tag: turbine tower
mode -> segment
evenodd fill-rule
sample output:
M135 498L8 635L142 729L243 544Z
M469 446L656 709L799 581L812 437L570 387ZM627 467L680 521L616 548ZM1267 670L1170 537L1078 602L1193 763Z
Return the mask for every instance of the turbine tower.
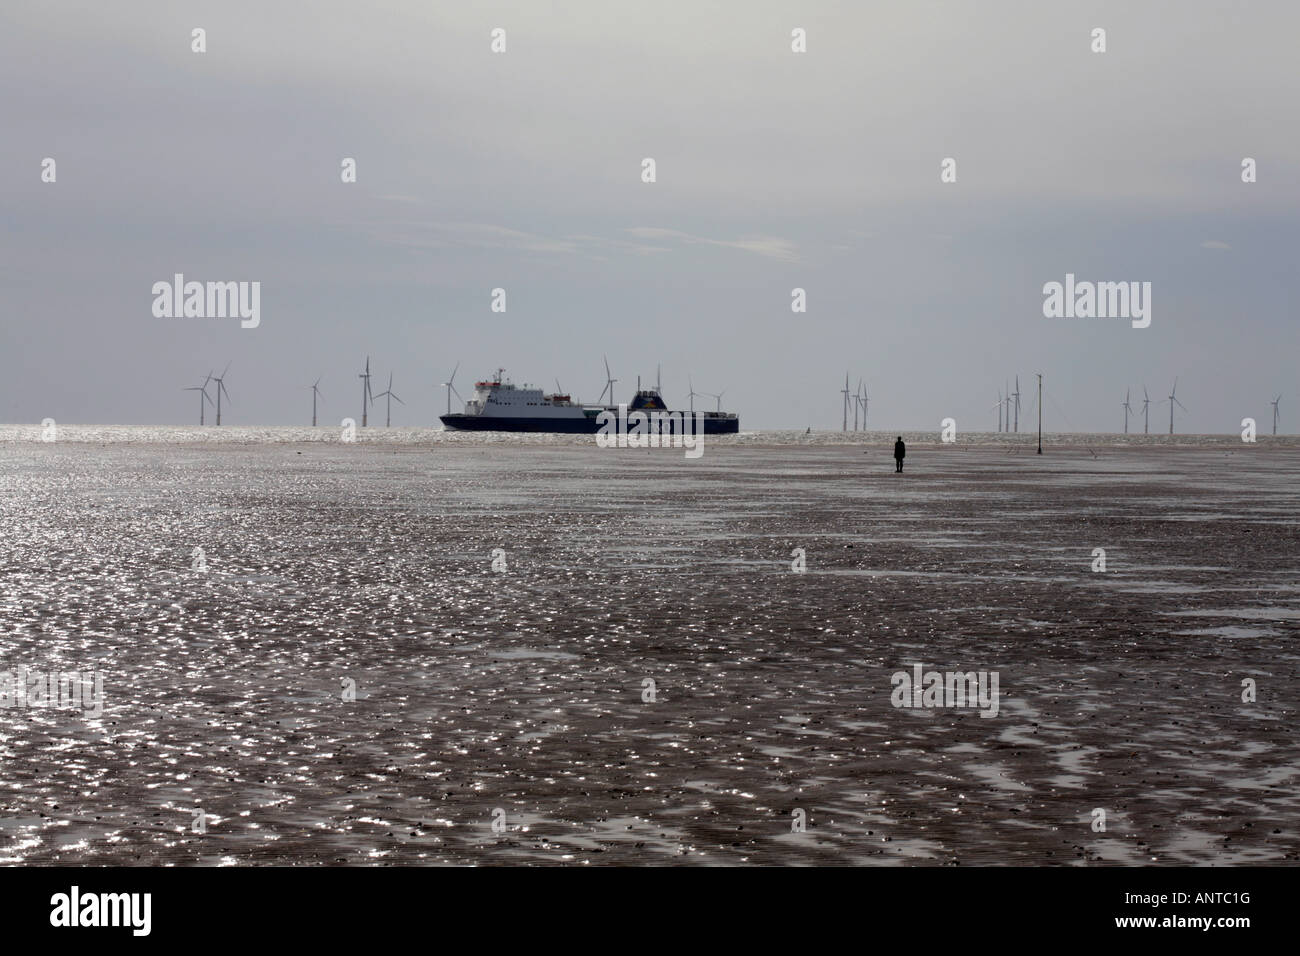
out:
M224 376L227 373L231 363L229 361L221 377L215 377L212 379L218 386L216 400L216 425L221 426L222 402L222 397L224 392L226 400L229 401L229 395L224 384Z
M212 402L206 391L206 386L212 378L210 371L202 386L184 388L183 390L200 391L200 424L202 427L205 423L204 417L205 403Z
M1281 396L1279 393L1276 398L1271 403L1273 410L1273 426L1272 433L1274 437L1277 433L1277 428L1279 417L1279 410L1278 408Z
M618 380L612 377L608 363L607 356L603 356L606 372L606 384L598 399L598 403L603 400L607 391L609 396L610 405L614 406L614 385Z
M373 402L370 385L369 359L367 355L364 373L360 373L359 376L363 381L363 404L362 427L367 427L368 421L367 416L368 404Z
M1130 400L1131 394L1131 388L1126 393L1126 398L1121 407L1124 409L1124 433L1128 434L1128 421L1131 410Z
M374 398L387 397L386 408L386 428L391 427L391 401L396 400L401 404L405 403L391 390L393 376L391 372L387 390Z
M1187 411L1185 407L1176 397L1176 392L1177 376L1171 391L1171 395L1160 403L1167 401L1170 403L1170 425L1169 434L1174 435L1174 413L1175 405Z
M463 403L463 398L460 396L458 391L454 389L454 378L459 366L459 362L457 362L448 381L440 384L447 389L447 414L451 414L451 405L450 401L453 391L457 396Z
M313 428L317 426L317 399L319 394L318 385L320 379L318 378L310 387L313 393L313 401L312 424Z
M693 405L693 400L696 395L701 395L704 393L696 393L693 388L693 384L690 376L688 372L688 398L690 405L690 411L693 416L694 412Z
M192 385L188 389L181 389L185 392L199 392L199 425L203 424L203 410L205 403L213 401L208 394L208 382L212 380L212 372L208 372L208 377L203 379L203 385ZM1273 434L1277 434L1276 430Z
M1018 374L1015 379L1016 383L1016 389L1014 393L1015 425L1015 430L1018 434L1018 416L1021 405L1020 400L1021 393L1019 392Z
M847 433L847 417L849 405L849 377L846 370L845 386L841 391L843 396L843 416L842 431Z
M1143 407L1144 419L1144 434L1149 434L1149 407L1151 403L1149 397L1146 386L1143 386L1144 394L1144 403Z

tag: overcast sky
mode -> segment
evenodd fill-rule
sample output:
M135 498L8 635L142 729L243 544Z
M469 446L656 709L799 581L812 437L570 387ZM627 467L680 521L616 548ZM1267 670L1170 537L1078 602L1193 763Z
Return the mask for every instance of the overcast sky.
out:
M8 0L0 7L0 422L198 423L192 386L229 361L230 424L307 424L312 380L321 377L323 421L360 416L358 373L368 353L381 391L393 371L397 425L431 425L446 408L441 383L458 360L460 392L493 369L595 401L608 354L622 399L661 362L668 404L685 405L687 378L740 414L743 428L839 427L843 375L867 381L873 427L992 429L998 389L1019 371L1026 400L1035 371L1045 374L1047 429L1120 430L1125 388L1163 398L1178 375L1179 431L1234 432L1249 414L1267 431L1270 398L1281 392L1284 432L1300 423L1300 340L1296 318L1300 154L1299 5L1289 2L744 2L575 0L513 2L31 2ZM188 279L260 281L261 326L244 330L237 319L155 318L151 288L179 271ZM1065 278L1152 282L1152 321L1044 318L1042 286ZM1258 183L1241 182L1242 158L1258 161ZM807 290L807 314L791 313L792 288ZM343 158L356 158L357 183L340 182ZM939 181L943 158L956 158L957 182ZM656 159L657 183L641 182L642 158ZM807 30L807 53L791 52L793 28ZM191 52L193 28L206 29L207 53ZM1093 27L1106 29L1106 53L1091 52ZM41 182L43 158L56 159L57 182ZM495 287L506 289L506 313L489 310ZM490 32L506 30L506 53L492 53Z

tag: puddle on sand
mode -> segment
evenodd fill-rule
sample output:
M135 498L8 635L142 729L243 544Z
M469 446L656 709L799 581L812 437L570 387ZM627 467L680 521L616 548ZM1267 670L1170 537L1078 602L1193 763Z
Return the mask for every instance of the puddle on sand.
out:
M505 649L485 649L485 653L494 658L505 659L538 659L558 661L580 660L581 656L569 652L544 650L529 648L509 648Z
M1247 638L1276 636L1278 632L1270 629L1263 629L1247 628L1228 625L1219 627L1174 631L1174 635L1199 636L1212 636L1232 638Z
M1300 608L1280 607L1243 607L1241 608L1207 608L1157 612L1163 616L1174 617L1232 617L1248 620L1281 621L1300 620Z

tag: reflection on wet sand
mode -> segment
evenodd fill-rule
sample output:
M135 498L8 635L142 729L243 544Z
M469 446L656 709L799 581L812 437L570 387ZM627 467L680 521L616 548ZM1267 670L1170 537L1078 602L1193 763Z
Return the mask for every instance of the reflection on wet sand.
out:
M557 444L9 445L1 479L6 531L0 594L0 668L99 669L105 677L102 717L38 707L0 709L0 860L99 864L402 863L1224 863L1300 860L1295 734L1300 624L1297 449L1260 447L1221 470L1222 449L1133 447L1011 458L1003 448L948 449L909 442L908 474L854 446L765 447L742 438L690 461L675 453ZM998 671L1002 706L992 720L971 709L894 709L889 675L918 663L944 671ZM1107 571L1090 571L1095 547L1107 549ZM1091 830L1093 808L1107 809L1107 831ZM1258 701L1242 703L1244 678L1258 683ZM204 548L207 571L190 570L193 548ZM793 549L805 549L806 572L791 571ZM494 548L505 550L506 571L492 571ZM797 809L806 811L806 833L791 830Z

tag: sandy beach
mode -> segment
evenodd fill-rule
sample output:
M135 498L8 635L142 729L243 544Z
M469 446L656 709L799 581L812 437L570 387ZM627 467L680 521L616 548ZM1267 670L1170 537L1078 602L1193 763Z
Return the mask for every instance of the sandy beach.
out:
M887 445L715 442L694 462L677 450L598 449L586 444L7 444L0 480L5 542L0 557L0 671L97 669L103 676L103 715L33 706L0 708L0 861L89 864L1177 864L1285 863L1300 860L1300 760L1295 731L1300 682L1300 447L1223 442L1198 446L1053 446L1041 458L1022 446L911 444L905 474L895 476ZM924 670L997 673L1000 697L995 717L969 707L894 707L892 674Z

